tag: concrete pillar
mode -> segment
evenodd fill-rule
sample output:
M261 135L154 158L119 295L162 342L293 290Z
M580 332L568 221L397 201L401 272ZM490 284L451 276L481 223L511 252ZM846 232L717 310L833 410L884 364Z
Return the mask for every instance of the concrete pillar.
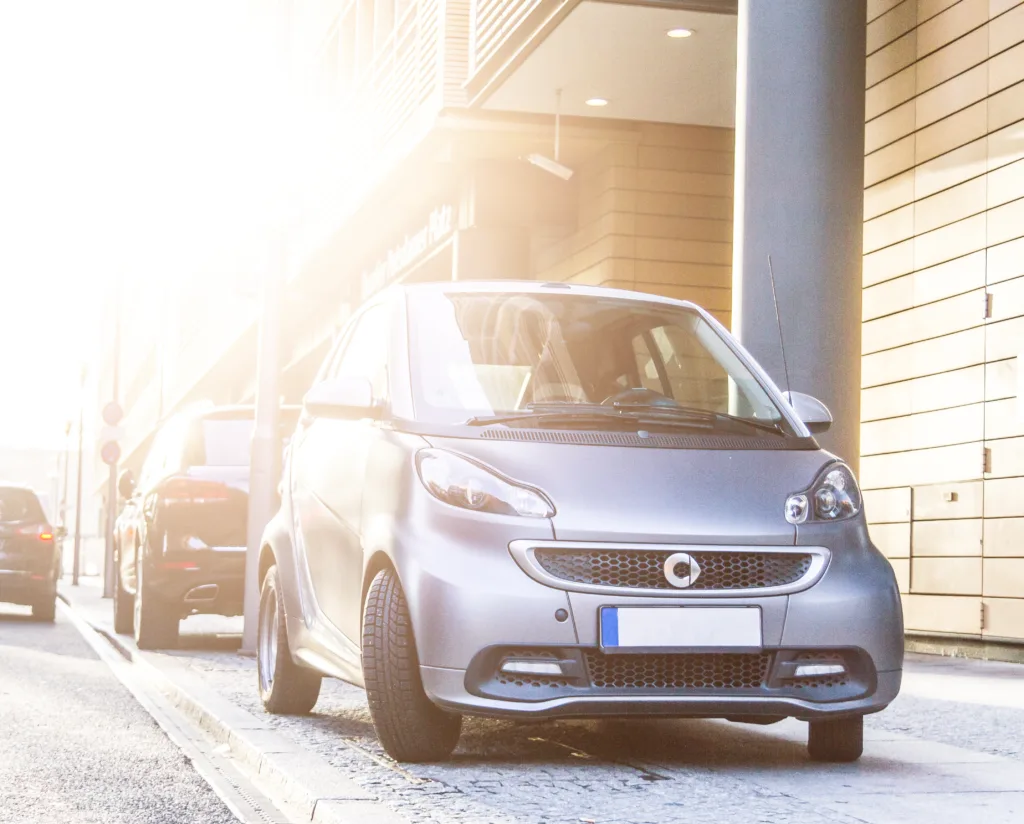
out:
M830 408L836 421L830 432L818 437L823 446L856 465L859 457L862 235L863 227L864 115L866 0L740 0L738 26L733 330L783 390L785 378L772 300L768 256L773 263L792 389L816 395Z

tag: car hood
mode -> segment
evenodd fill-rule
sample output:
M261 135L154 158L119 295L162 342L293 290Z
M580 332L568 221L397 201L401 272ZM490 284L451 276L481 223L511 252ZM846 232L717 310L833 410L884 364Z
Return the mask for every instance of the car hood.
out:
M433 446L457 452L487 464L508 477L544 490L554 504L556 513L552 520L557 540L793 545L797 530L784 519L784 503L789 494L808 488L823 465L834 457L821 450L719 450L575 445L442 437L428 437Z

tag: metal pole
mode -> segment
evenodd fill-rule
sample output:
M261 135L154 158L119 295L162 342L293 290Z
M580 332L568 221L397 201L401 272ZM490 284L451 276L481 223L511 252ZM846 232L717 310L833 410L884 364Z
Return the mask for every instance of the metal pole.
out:
M255 422L251 458L244 596L244 617L241 653L254 654L256 650L258 617L260 596L259 561L263 532L274 513L277 481L280 475L279 368L281 328L280 299L286 270L286 243L284 231L274 233L264 283L259 333Z
M117 480L118 465L116 461L110 464L107 487L103 598L112 598L114 594L115 573L114 564L114 534L118 503ZM121 332L120 323L120 303L121 299L120 274L116 274L114 282L114 334L112 358L112 385L111 400L116 403L119 399L120 343Z
M82 377L82 396L80 402L78 436L78 453L75 519L75 533L73 557L73 563L72 584L78 587L80 570L81 531L82 487L83 439L85 397L84 399L85 371L83 368Z
M63 460L64 477L63 478L63 487L60 498L60 526L66 527L66 519L67 499L69 478L70 448L70 435L73 425L71 421L68 421L65 427L65 436Z

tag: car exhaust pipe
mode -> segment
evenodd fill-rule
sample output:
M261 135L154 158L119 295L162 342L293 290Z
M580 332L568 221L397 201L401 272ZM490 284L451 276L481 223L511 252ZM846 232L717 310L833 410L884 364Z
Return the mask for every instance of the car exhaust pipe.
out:
M215 599L219 592L219 586L215 584L208 584L195 587L188 591L184 597L184 602L192 602L209 601Z

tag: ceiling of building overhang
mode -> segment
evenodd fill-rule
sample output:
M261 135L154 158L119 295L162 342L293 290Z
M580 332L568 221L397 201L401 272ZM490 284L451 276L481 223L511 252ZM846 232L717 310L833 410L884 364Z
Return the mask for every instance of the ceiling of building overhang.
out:
M562 89L561 112L569 115L733 127L735 111L736 43L737 19L733 14L719 14L587 0L579 5L483 104L486 109L525 112L554 113L557 89ZM673 40L665 32L678 26L694 30L693 37ZM609 100L607 107L592 108L584 101L597 97Z

